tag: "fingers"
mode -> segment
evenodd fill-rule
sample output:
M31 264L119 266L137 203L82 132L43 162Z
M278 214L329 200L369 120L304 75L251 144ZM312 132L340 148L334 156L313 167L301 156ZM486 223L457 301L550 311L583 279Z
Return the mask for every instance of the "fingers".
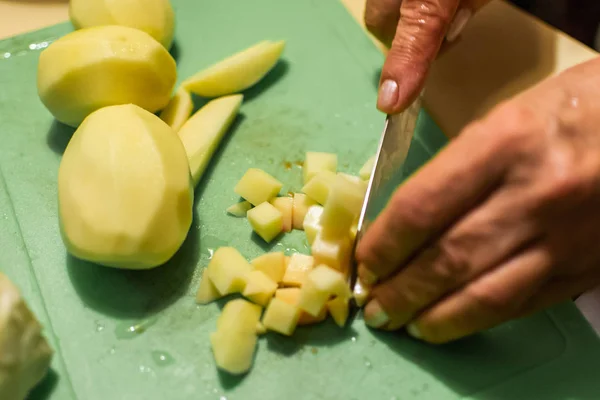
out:
M552 260L550 254L544 247L534 246L523 253L473 282L428 310L407 326L408 333L417 338L432 343L442 343L450 341L490 328L508 320L519 316L524 306L533 295L538 292L550 277L552 269Z
M403 0L367 0L364 17L364 21L367 28L374 36L384 44L388 46L390 45L395 34L399 19L400 19L400 6Z
M372 289L372 300L364 309L365 322L373 327L389 329L399 329L424 309L441 298L510 258L526 244L534 240L538 234L536 227L526 216L528 209L522 197L517 196L514 190L509 188L497 193L447 231L433 244L423 251L394 276ZM380 315L382 311L388 316L387 321ZM376 326L372 321L382 325Z
M502 155L503 148L498 149L493 138L479 132L487 132L484 125L476 125L466 130L420 170L397 189L387 206L369 228L358 244L356 256L360 264L359 273L361 280L369 285L373 285L377 280L385 278L402 265L419 249L434 238L478 203L484 200L500 180L511 158Z

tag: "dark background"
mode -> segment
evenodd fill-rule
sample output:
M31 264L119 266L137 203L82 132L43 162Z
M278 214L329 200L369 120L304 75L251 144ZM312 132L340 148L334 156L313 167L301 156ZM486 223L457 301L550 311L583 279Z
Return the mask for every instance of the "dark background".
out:
M514 4L527 11L568 34L576 39L593 48L596 35L600 22L600 0L509 0Z

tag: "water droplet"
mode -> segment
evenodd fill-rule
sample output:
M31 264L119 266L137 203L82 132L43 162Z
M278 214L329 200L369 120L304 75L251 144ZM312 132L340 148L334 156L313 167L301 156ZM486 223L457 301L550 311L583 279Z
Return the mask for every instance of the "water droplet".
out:
M354 335L351 339L351 340L354 344L357 340L357 339Z
M3 54L3 58L7 59L11 57L11 53L10 52L6 52Z
M372 364L370 360L366 358L365 359L365 367L369 369L373 368L372 367Z
M167 366L172 364L176 361L175 360L170 354L164 351L152 351L151 356L155 363L160 366Z
M95 321L96 327L96 332L102 332L104 329L104 325L99 321Z
M201 245L201 254L208 258L210 260L213 256L215 251L219 248L225 246L228 242L219 238L211 235L207 235L202 237L200 241Z
M214 388L213 391L213 393L216 393L214 394L218 393L218 389L216 388Z
M116 351L115 347L111 347L109 350L109 354L112 355L114 355Z
M219 400L228 400L227 397L223 396L220 396Z
M157 319L155 318L151 318L137 322L125 322L117 325L115 329L115 334L118 339L131 339L135 337L140 334L144 333L147 329L156 323Z
M154 371L151 368L143 365L140 365L139 367L139 371L142 373L151 373Z

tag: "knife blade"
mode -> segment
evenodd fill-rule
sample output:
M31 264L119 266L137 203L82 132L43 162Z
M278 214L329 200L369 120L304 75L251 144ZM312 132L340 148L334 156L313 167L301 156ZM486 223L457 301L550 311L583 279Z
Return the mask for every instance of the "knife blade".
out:
M406 109L400 113L392 115L387 115L383 131L373 165L373 169L368 184L359 219L357 232L350 268L349 281L350 289L353 290L356 283L358 266L354 257L356 246L370 225L387 202L391 193L388 186L394 177L403 166L408 154L421 107L421 95Z

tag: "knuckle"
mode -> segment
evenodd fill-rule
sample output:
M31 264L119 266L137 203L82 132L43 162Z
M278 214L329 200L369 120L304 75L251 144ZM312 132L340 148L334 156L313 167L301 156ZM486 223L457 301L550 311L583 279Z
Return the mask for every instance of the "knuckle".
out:
M444 5L438 0L422 0L418 2L404 2L401 11L402 19L409 25L421 27L425 26L429 32L437 34L441 38L444 34L447 26L451 23L452 17L452 8Z
M432 264L431 269L436 279L446 287L452 286L457 282L461 282L471 269L470 257L461 240L452 237L448 237L439 241L437 245L438 257Z

